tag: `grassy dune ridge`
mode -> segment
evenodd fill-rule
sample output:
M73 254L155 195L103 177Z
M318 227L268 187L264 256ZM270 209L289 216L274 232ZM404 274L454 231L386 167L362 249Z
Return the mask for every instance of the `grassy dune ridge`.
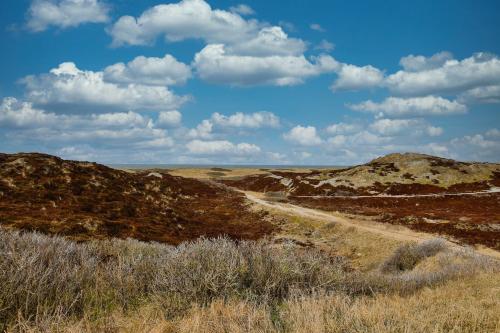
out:
M490 286L498 284L499 262L468 250L449 249L440 239L402 246L376 268L364 273L353 269L345 257L328 255L313 248L304 248L291 244L275 244L268 240L235 242L226 238L202 239L175 246L129 240L104 240L79 243L58 237L0 229L0 327L7 331L110 331L212 332L302 332L305 328L314 332L335 331L379 332L430 331L448 331L493 332L499 328L498 311L498 291ZM450 299L440 299L440 295L454 298L450 308ZM473 288L470 295L463 291Z

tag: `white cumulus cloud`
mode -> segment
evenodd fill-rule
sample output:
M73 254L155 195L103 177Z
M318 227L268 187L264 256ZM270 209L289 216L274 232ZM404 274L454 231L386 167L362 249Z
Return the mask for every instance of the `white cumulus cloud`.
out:
M83 144L87 145L96 144L102 147L113 147L117 149L162 148L173 146L173 141L164 130L157 128L151 119L135 112L119 112L99 114L78 115L74 114L55 114L34 107L31 103L18 100L15 98L9 97L4 99L0 105L0 128L8 128L8 136L17 140L28 141L43 142L54 145L66 144L70 143L79 145Z
M438 68L442 66L449 60L453 60L453 55L448 52L444 51L435 54L430 57L426 57L421 55L411 55L404 57L400 59L400 64L406 71L411 72L416 72Z
M385 136L402 135L420 135L425 134L431 136L438 136L442 134L443 130L442 128L429 125L422 119L378 119L370 125L370 129L377 133Z
M213 131L213 123L209 120L206 119L196 126L196 128L190 129L188 133L188 137L192 138L196 138L211 139L213 136L212 129Z
M478 87L468 90L463 93L459 95L459 101L466 103L500 103L500 85L493 85L489 86Z
M402 60L403 66L411 71L406 70L400 71L388 76L385 83L388 88L394 93L406 95L423 95L445 93L460 93L475 88L494 85L500 85L500 60L496 55L485 53L477 53L470 57L460 60L450 59L448 55L439 54L428 59L417 57Z
M110 7L103 2L98 0L34 0L31 4L28 10L28 20L27 25L30 30L36 32L43 31L52 26L63 28L75 27L85 23L104 23L109 20L108 13Z
M358 124L350 123L345 123L341 122L339 123L335 123L330 125L326 128L326 132L333 135L338 134L351 134L360 131L362 128L362 126Z
M485 134L485 136L495 138L500 138L500 130L495 128L488 130Z
M427 126L425 129L425 131L429 136L433 137L442 135L444 131L443 128L435 126Z
M234 42L247 39L258 31L262 25L255 20L246 20L236 13L222 10L214 9L204 0L184 0L177 3L157 5L146 10L139 17L123 16L110 28L109 32L113 39L113 46L119 46L124 44L135 45L146 45L152 43L160 34L170 41L177 41L191 38L204 40L210 43L223 43Z
M242 56L227 54L224 45L220 44L209 44L196 55L193 64L199 76L204 80L214 83L244 86L262 84L276 85L280 86L300 84L307 78L334 71L338 66L338 62L331 57L326 55L313 58L311 63L303 55L297 56L268 56L262 57Z
M20 101L12 97L5 97L0 105L0 127L17 128L23 128L44 126L53 124L57 122L57 116L52 113L46 113L42 110L33 108L31 103Z
M227 116L217 113L212 114L211 118L211 122L217 126L225 128L229 127L240 128L253 128L255 129L265 127L269 127L274 128L279 127L280 123L280 118L270 112L261 111L249 114L245 114L240 112Z
M191 154L200 155L225 155L242 156L255 155L260 153L261 149L257 145L246 143L241 143L235 144L229 141L225 140L204 141L198 140L193 140L186 144L187 149Z
M406 98L392 97L386 98L383 102L377 103L370 100L357 104L347 105L352 109L356 111L364 111L378 114L382 116L393 117L424 116L441 116L448 115L463 114L467 112L467 107L464 105L456 101L451 101L441 97L433 96L427 96L423 97Z
M182 120L182 115L179 111L175 110L171 111L163 111L159 112L158 117L156 124L157 126L162 127L176 127L180 125Z
M331 87L331 91L342 90L356 90L380 86L384 79L384 73L380 70L370 65L361 67L349 64L342 64L337 71L338 77Z
M327 40L324 39L314 47L317 50L322 50L328 52L333 51L335 48L335 44L330 42Z
M455 156L461 156L461 158L467 160L490 161L499 162L500 150L500 138L489 136L487 134L480 134L468 135L452 139L448 145L447 145Z
M113 65L109 66L104 69L104 80L116 83L131 83L160 86L167 85L184 84L191 76L191 70L189 66L179 61L167 53L163 58L139 56L126 64L122 63L117 63Z
M349 64L341 64L336 70L338 77L331 87L332 91L341 90L355 90L373 88L387 88L393 95L409 97L444 96L454 95L460 103L500 103L500 58L494 54L482 52L475 53L470 57L460 60L454 59L451 53L443 51L428 57L420 55L411 55L401 58L400 64L404 69L392 74L387 75L382 71L370 65L361 67Z
M136 110L170 110L179 108L188 98L175 95L168 88L160 86L149 86L133 83L121 85L104 81L104 73L78 69L74 63L69 62L61 64L46 74L25 77L22 81L26 88L26 93L28 100L36 105L43 106L53 110L68 112L101 112L115 109Z
M283 135L284 139L291 142L296 143L303 146L313 146L321 144L323 141L319 136L315 127L313 126L303 126L299 125L294 127L288 132Z
M277 26L262 28L254 37L230 44L227 48L227 53L242 56L267 56L274 55L278 56L295 55L301 55L306 49L306 44L302 40L295 38L289 38L282 28Z
M232 6L230 7L230 11L241 15L251 15L255 14L255 11L249 6L245 4L238 4L240 5Z

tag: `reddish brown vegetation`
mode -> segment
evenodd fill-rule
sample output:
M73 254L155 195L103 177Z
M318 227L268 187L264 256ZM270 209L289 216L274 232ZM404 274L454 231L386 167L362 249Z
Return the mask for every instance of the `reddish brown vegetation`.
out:
M472 192L484 191L490 189L491 185L496 186L500 186L500 172L495 172L490 180L472 183L461 183L446 187L429 184L412 183L408 184L400 183L385 183L375 182L373 186L367 187L354 187L354 184L344 185L332 185L327 183L317 186L320 181L316 179L308 179L304 183L304 175L291 173L283 177L291 180L291 184L288 188L280 182L281 179L266 174L249 176L239 179L224 179L219 181L225 184L239 189L258 192L281 191L286 191L295 196L351 196L380 194L395 195L438 194ZM276 176L281 176L282 173L272 172ZM406 173L404 178L409 179L410 175ZM308 177L312 174L306 174Z
M254 175L238 179L224 179L218 180L227 185L243 190L261 192L275 192L284 191L288 188L279 182L279 179L269 177L268 175Z
M131 237L142 240L151 240L175 244L202 236L212 237L224 234L236 239L255 239L273 231L273 227L264 221L261 216L248 210L245 205L243 196L224 187L202 182L197 180L171 176L165 173L160 175L147 172L134 174L109 168L98 164L63 160L49 155L39 154L0 154L0 225L63 235L79 240L94 238L116 237L123 238Z
M308 198L300 197L288 197L293 203L308 207L330 211L338 211L353 214L359 214L375 216L378 221L396 224L401 224L417 230L448 235L467 243L474 244L482 244L500 250L500 228L494 228L493 225L500 226L500 194L495 193L472 196L446 196L424 197L395 197L391 198L383 197L357 198L337 197Z
M481 193L473 195L455 195L462 193L479 192L488 190L493 186L500 186L500 171L494 171L482 181L465 183L460 181L448 187L443 186L437 179L433 179L433 184L420 183L415 179L443 174L449 176L458 170L463 174L470 174L470 169L465 168L473 164L459 162L426 155L420 155L415 158L428 165L427 176L420 174L412 174L392 163L389 156L378 159L361 167L355 167L342 170L323 171L320 179L329 179L329 183L319 185L320 181L316 176L321 172L307 173L294 173L272 172L272 175L258 175L237 180L224 181L228 185L242 189L262 192L271 191L285 191L292 202L301 205L319 209L374 216L380 221L395 224L403 224L417 230L450 235L459 240L472 244L477 243L500 249L500 193ZM374 175L383 176L370 187L357 187L351 181L355 176L367 179ZM394 181L394 176L392 182L384 180L385 176L395 172L401 172L401 182ZM334 176L340 173L346 175L341 182ZM402 195L418 195L415 197L397 197ZM289 186L282 185L285 177ZM482 164L475 164L475 168L481 168ZM439 194L439 196L417 196Z

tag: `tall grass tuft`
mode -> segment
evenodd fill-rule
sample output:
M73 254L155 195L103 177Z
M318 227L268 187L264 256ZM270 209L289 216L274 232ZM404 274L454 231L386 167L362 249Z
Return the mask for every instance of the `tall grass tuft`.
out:
M402 272L413 269L416 265L424 259L433 256L447 248L445 241L441 239L433 239L431 240L425 241L419 244L405 244L401 246L385 261L381 267L382 272L387 273Z
M367 275L366 279L371 280L370 285L379 290L391 290L403 294L410 294L424 287L428 287L435 286L456 278L471 276L479 272L500 272L500 265L498 261L487 256L479 254L471 249L463 248L450 248L444 240L438 238L425 241L419 244L405 244L396 249L394 253L381 264L379 271ZM425 262L427 266L420 268Z

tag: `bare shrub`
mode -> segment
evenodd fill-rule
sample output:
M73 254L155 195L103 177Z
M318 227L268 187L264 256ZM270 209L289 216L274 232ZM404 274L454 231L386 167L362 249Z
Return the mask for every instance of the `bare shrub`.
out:
M199 327L205 315L222 323L212 326L214 332L219 328L231 331L258 331L263 328L253 323L248 323L238 312L219 313L226 303L239 304L240 309L256 320L266 320L265 330L271 330L269 320L276 331L282 331L287 321L278 315L282 305L296 298L317 295L346 297L348 308L359 297L396 294L411 294L423 287L436 285L458 277L470 276L479 272L500 272L498 262L469 250L445 249L442 241L433 241L411 246L411 250L399 250L382 265L393 268L364 273L351 270L343 257L332 257L313 248L302 248L289 243L277 245L266 240L234 242L226 238L203 239L174 246L130 240L105 240L80 243L38 234L7 231L0 229L0 331L54 331L60 322L75 331L119 331L113 320L115 312L125 317L145 307L153 308L163 320L181 321L180 316L195 316L197 322L183 323L197 331L210 332ZM403 261L405 270L398 269ZM431 267L423 267L430 260ZM407 265L407 257L412 258Z
M500 272L500 265L499 261L477 253L471 249L461 248L449 248L443 240L439 239L434 239L417 244L404 245L397 249L392 256L382 263L380 270L381 273L375 272L366 275L365 282L375 290L384 290L387 292L393 291L404 294L410 294L424 287L429 287L438 285L448 281L462 277L469 277L480 272ZM434 261L432 267L426 267L426 269L415 269L415 267L425 259L433 257Z
M397 249L392 256L387 259L381 266L381 271L387 273L401 272L413 269L419 262L428 257L433 256L447 248L444 240L440 239L434 239L425 241L419 244L404 244Z
M84 305L84 299L92 295L96 281L96 273L97 265L96 258L83 248L72 242L59 238L46 237L36 233L22 234L15 232L11 233L0 231L0 280L2 284L0 295L0 326L19 314L28 319L83 311Z
M313 290L317 288L333 288L339 284L345 274L346 262L341 258L331 258L317 251L303 251L294 246L288 246L272 247L267 241L253 242L242 242L238 244L224 238L211 240L203 239L196 242L183 244L171 253L172 259L159 266L152 284L154 298L160 302L176 302L176 304L167 303L165 307L174 308L178 306L188 306L192 303L207 304L215 299L227 299L236 297L258 302L269 302L287 297L290 291L296 289L305 290Z
M287 297L291 290L298 289L305 291L321 288L334 288L342 284L347 265L343 258L333 258L314 250L304 251L292 245L277 247L266 241L236 243L226 238L202 239L175 247L161 244L148 244L133 240L120 240L98 241L80 244L60 238L31 233L7 232L0 229L0 279L3 284L0 293L0 324L6 326L20 316L26 320L37 322L49 317L78 317L87 316L99 318L119 309L127 311L149 302L155 302L163 306L167 316L175 316L190 307L192 303L207 304L216 299L241 298L258 302L266 302Z

